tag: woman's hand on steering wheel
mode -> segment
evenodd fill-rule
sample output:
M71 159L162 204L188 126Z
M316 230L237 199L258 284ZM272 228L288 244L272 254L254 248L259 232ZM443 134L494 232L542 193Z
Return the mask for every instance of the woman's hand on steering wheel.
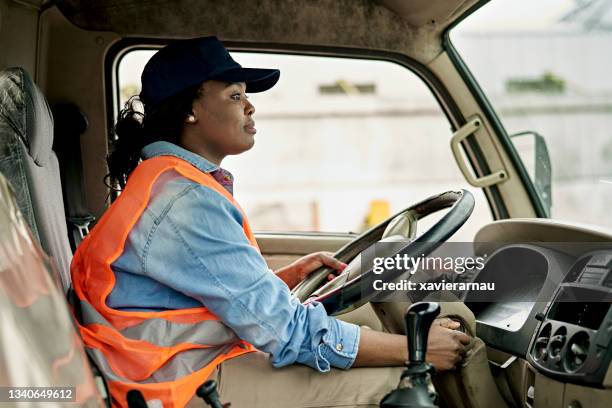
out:
M349 264L346 271L337 278L327 283L331 268L323 267L318 271L310 271L309 276L294 288L290 285L295 296L303 302L314 300L321 302L329 314L341 314L357 308L374 298L379 292L367 283L373 279L374 273L371 264L362 266L360 254L374 251L377 257L392 257L396 255L411 256L426 256L448 239L466 222L472 212L475 202L471 193L466 190L450 191L432 196L405 209L362 234L336 252L335 257ZM427 230L417 236L417 222L431 214L447 208L450 210ZM391 281L400 278L403 271L397 270L393 274L387 273L385 278ZM403 316L397 316L397 320L403 322ZM375 247L385 241L388 245Z
M276 271L275 274L288 285L290 289L291 289L301 282L312 273L323 267L328 267L339 274L345 269L347 265L333 257L333 253L322 251L307 255ZM331 280L335 278L338 275L334 273L329 273L326 279Z

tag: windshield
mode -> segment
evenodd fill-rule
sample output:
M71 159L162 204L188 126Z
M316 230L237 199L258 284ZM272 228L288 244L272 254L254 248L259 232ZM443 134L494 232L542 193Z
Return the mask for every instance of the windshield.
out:
M452 42L492 105L516 148L544 203L552 204L550 214L553 218L612 227L612 79L612 53L612 0L497 0L486 4L463 21L450 32ZM546 146L550 157L551 182L547 182L546 155Z

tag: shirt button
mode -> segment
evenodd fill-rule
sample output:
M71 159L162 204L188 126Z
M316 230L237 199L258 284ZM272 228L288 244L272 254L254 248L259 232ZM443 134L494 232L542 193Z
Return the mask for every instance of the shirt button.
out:
M340 343L339 342L336 346L336 350L338 351L342 351L343 349L343 345Z

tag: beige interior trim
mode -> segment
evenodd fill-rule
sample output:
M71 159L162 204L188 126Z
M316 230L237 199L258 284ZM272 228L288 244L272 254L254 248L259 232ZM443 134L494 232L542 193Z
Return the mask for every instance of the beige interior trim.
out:
M12 0L13 2L22 6L28 8L36 10L40 10L41 6L44 1L42 0Z
M563 406L564 407L578 407L607 408L611 406L612 402L612 389L601 389L589 387L568 383L565 387L563 405L557 405L555 408Z
M108 49L120 37L113 33L82 30L67 21L55 6L43 11L40 18L38 58L36 80L51 104L59 102L73 102L87 115L89 126L81 139L85 192L88 208L97 218L105 211L108 190L103 183L103 179L107 172L106 157L108 150L107 139L105 74L104 73L104 58Z
M301 235L297 232L295 235L289 234L257 233L255 235L260 249L263 254L271 255L275 254L294 255L303 255L319 251L325 251L334 252L347 243L353 240L357 236L347 235Z
M517 219L499 220L485 225L476 233L474 241L476 243L475 248L484 247L485 243L490 244L487 250L492 250L494 246L506 243L539 243L545 247L548 243L581 243L572 249L571 245L563 247L565 251L574 256L581 256L585 250L595 250L600 242L603 248L609 248L612 237L612 231L600 227L565 221L539 218L530 219Z
M461 14L475 2L472 0L461 0L457 1L441 0L376 0L399 15L415 27L421 27L427 25L433 25L454 20L455 17Z
M442 52L427 65L440 79L464 116L468 118L478 115L482 118L482 126L474 133L475 137L492 172L505 170L507 174L506 180L497 185L500 193L506 205L510 217L535 217L535 213L530 200L515 169L500 142L495 136L490 124L484 116L479 106L446 52Z
M539 373L536 373L534 386L535 390L535 402L534 407L541 408L552 408L567 407L567 405L563 405L563 399L565 384L547 377ZM590 405L584 405L584 407L593 407Z
M469 184L475 187L487 187L501 183L506 180L506 170L503 169L495 171L490 174L480 177L475 176L471 170L471 166L467 161L467 157L462 154L462 150L461 143L469 136L475 133L480 127L482 123L482 120L479 115L472 116L474 117L469 118L467 123L455 131L451 139L450 145L456 162Z
M25 69L34 76L36 62L38 9L29 4L25 4L17 3L12 0L0 0L0 69L5 69L9 67L19 66Z
M612 364L610 365L609 365L605 376L603 382L603 386L606 388L612 388Z
M73 24L91 30L113 31L125 37L159 38L181 38L215 34L223 40L238 41L249 41L273 44L299 44L336 46L397 51L424 62L431 61L441 50L440 37L446 28L459 16L474 4L477 0L312 0L290 1L266 0L236 0L220 2L215 0L173 0L151 0L145 1L127 0L57 0L59 6ZM227 24L227 16L232 16L232 24Z
M511 359L516 356L494 348L487 347L487 355L489 360L493 366L500 367L494 373L494 377L498 388L506 401L513 401L515 406L524 406L525 397L527 393L529 386L533 386L533 378L535 372L524 359L520 358Z

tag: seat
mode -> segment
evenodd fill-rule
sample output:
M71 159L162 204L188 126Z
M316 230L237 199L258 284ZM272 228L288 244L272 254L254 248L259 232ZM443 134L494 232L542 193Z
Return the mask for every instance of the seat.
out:
M66 294L70 285L69 269L72 253L69 245L62 193L58 160L52 149L53 139L53 118L45 97L35 84L29 74L23 68L10 68L0 72L0 171L8 179L16 193L17 204L32 232L48 255L53 259L63 289Z

